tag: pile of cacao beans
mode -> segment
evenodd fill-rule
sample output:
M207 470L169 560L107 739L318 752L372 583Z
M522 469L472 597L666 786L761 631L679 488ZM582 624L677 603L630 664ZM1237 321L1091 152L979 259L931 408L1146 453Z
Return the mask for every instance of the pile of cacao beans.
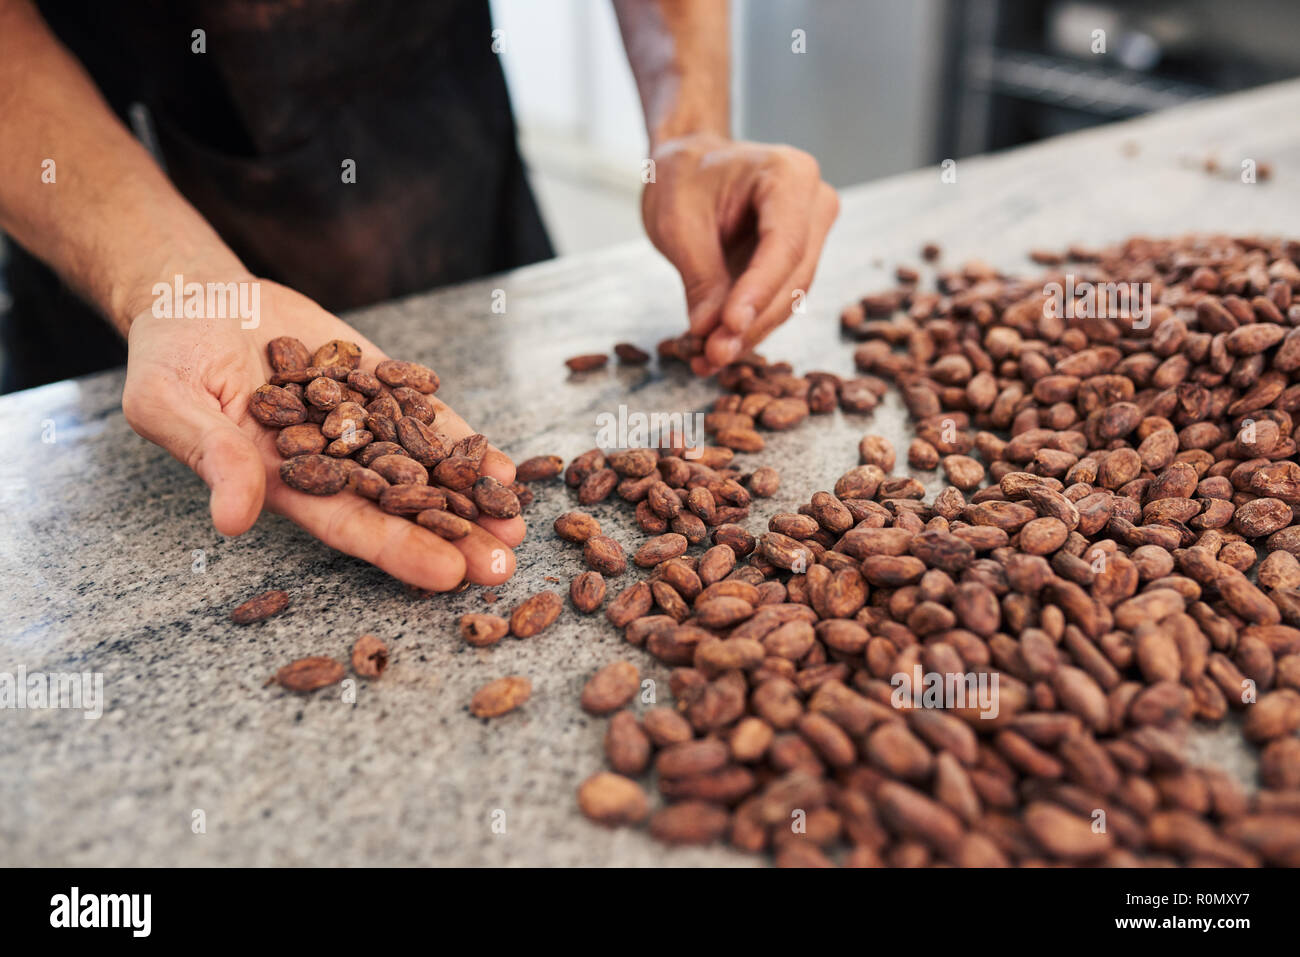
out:
M633 554L648 576L619 590L604 612L630 643L670 666L673 703L633 711L639 670L623 661L600 670L582 699L589 712L612 715L605 740L610 769L585 780L577 797L584 814L605 825L642 825L666 843L726 842L789 866L1300 865L1300 474L1292 423L1300 396L1300 241L1192 235L1167 241L1137 237L1108 248L1034 252L1046 275L1011 277L979 262L935 270L933 290L923 290L917 269L899 268L897 287L863 297L840 317L859 375L805 374L750 353L726 369L708 424L717 445L584 453L563 472L584 507L617 494L649 537ZM860 464L755 535L743 527L754 497L772 493L779 479L769 466L742 470L734 456L761 453L768 432L797 427L811 415L871 412L891 385L899 389L917 433L905 455L911 470L941 469L948 485L930 500L916 475L898 475L893 445L870 434L859 445ZM589 568L572 586L573 604L592 613L605 602L604 576L626 573L624 552L590 515L573 511L555 522L559 537L582 545ZM1189 753L1190 730L1229 721L1258 751L1257 787ZM914 683L923 674L996 689L994 702L929 700ZM1142 289L1118 307L1103 294L1060 308L1059 288ZM698 356L702 343L689 335L659 345L660 360ZM652 811L645 780L657 787L664 805ZM535 479L561 472L557 459L539 471Z

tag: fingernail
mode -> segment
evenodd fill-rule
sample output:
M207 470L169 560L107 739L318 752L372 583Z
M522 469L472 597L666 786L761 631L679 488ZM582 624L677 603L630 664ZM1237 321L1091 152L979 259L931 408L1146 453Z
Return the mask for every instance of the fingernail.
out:
M737 310L738 321L741 329L748 328L752 323L756 317L756 309L750 304L746 303Z
M721 364L725 364L734 361L741 351L742 347L741 340L737 337L726 337L721 340L720 350L721 354Z

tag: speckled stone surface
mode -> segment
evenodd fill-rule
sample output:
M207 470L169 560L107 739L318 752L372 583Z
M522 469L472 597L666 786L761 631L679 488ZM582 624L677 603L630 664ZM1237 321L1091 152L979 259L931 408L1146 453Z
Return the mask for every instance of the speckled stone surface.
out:
M486 608L481 589L425 599L358 561L330 552L286 521L269 515L241 539L225 540L209 526L205 488L184 468L131 432L120 413L121 373L109 373L0 399L0 432L6 439L0 470L0 671L100 671L107 701L99 720L62 710L0 710L0 863L8 865L614 865L745 865L755 861L724 848L667 850L639 831L612 832L590 825L575 810L574 791L584 777L602 767L603 723L578 709L578 693L592 670L620 656L635 661L667 697L666 669L629 645L600 617L582 618L570 608L542 637L475 651L454 634L457 615ZM1300 217L1299 84L1288 84L987 158L960 161L955 185L928 169L848 192L808 306L764 350L804 368L849 372L851 348L839 339L837 317L843 303L889 282L895 264L918 264L921 243L939 241L949 263L977 255L1009 270L1028 271L1027 249L1197 230L1296 233ZM348 317L391 354L429 362L443 374L442 397L516 459L552 451L568 457L593 445L601 412L702 410L716 392L681 369L610 369L571 380L562 359L628 339L648 348L684 324L679 281L646 245L637 243L386 305ZM758 461L780 468L784 487L749 520L755 530L856 463L856 440L871 430L905 448L907 433L896 398L871 417L828 416L773 439ZM394 660L380 682L359 684L352 704L335 688L304 698L262 685L280 665L307 653L344 656L363 630L388 640ZM566 490L556 482L540 488L516 577L499 589L501 610L544 586L563 591L580 566L578 553L549 532L552 517L573 504ZM520 711L488 723L468 716L467 700L487 680L514 673L531 675L535 694ZM290 590L294 603L287 613L246 629L229 623L229 608L268 587ZM1230 729L1197 740L1197 753L1250 779L1254 764ZM1244 156L1273 163L1275 179L1255 186L1205 173L1201 162L1212 153L1231 172ZM625 510L606 504L594 510L608 530L630 547L642 537ZM506 314L492 313L493 290L505 291ZM194 834L195 811L202 811L207 832Z

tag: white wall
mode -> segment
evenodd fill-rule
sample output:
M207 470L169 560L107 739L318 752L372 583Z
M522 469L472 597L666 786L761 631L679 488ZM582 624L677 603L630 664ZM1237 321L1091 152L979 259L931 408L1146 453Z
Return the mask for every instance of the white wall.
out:
M639 99L623 49L612 4L605 0L491 0L494 27L504 31L503 62L518 122L527 137L547 139L569 138L595 154L591 158L615 166L625 165L637 175L645 150L645 134Z
M564 254L605 247L642 236L639 216L640 170L646 147L640 104L622 46L612 5L606 0L491 0L494 28L503 30L503 63L533 189L557 252Z

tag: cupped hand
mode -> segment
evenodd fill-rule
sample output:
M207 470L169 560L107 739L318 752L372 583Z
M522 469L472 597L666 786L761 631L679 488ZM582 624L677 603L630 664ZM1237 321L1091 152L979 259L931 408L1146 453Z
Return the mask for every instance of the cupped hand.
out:
M149 310L134 318L128 337L128 367L122 407L134 431L159 445L196 472L211 489L210 505L214 527L224 535L239 535L253 525L264 507L284 515L326 544L375 565L407 583L433 591L451 590L465 580L478 584L498 584L514 572L513 548L524 538L524 520L481 517L466 538L451 542L404 518L381 511L375 503L347 490L332 496L314 496L288 488L279 478L280 457L275 447L276 430L261 425L248 411L250 395L271 376L265 343L281 335L295 336L312 349L336 338L355 342L362 348L361 368L369 372L387 356L339 319L296 292L264 280L260 281L261 313L257 328L243 329L238 319L157 318ZM455 441L475 431L451 409L431 395L437 410L434 429ZM500 451L491 448L483 459L482 472L508 484L514 480L514 464Z
M834 189L822 180L815 158L789 146L733 141L715 134L698 134L667 141L654 150L654 178L643 191L642 214L649 238L683 276L691 332L705 340L705 353L692 362L698 374L710 374L753 347L788 318L812 281L825 239L837 215L840 203Z

